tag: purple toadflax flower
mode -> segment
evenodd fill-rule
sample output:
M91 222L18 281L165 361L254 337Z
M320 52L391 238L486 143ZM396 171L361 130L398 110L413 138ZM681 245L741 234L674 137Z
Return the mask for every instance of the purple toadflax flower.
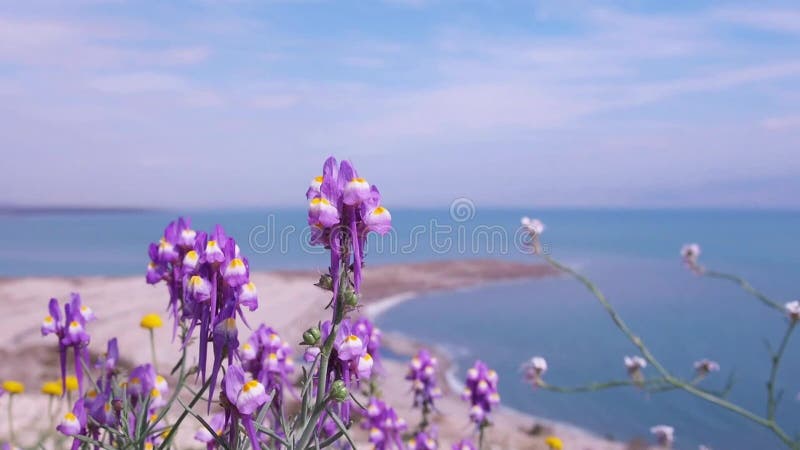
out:
M194 436L194 439L198 441L206 444L206 450L214 450L218 448L217 439L225 433L225 426L226 418L224 413L217 413L210 418L207 423L215 432L216 436L212 435L210 431L204 427L201 427Z
M75 404L72 411L66 413L62 418L60 424L56 427L58 431L67 436L86 435L87 418L82 397ZM83 442L76 438L75 438L71 446L72 450L77 450Z
M476 361L473 367L468 370L466 376L466 385L462 394L463 399L471 402L470 416L471 420L479 426L484 426L488 421L488 415L491 411L493 406L500 403L500 397L497 390L498 378L498 374L481 361Z
M370 186L367 181L359 176L356 170L349 161L343 161L338 166L335 158L331 157L324 162L322 176L313 179L306 195L309 201L308 216L308 223L312 228L311 243L315 245L323 245L331 250L330 261L330 273L334 300L338 297L340 287L339 270L343 262L349 266L352 257L353 287L356 296L360 293L365 242L368 232L387 233L391 228L391 215L387 209L381 205L381 195L376 186Z
M241 421L250 439L253 450L258 450L260 445L258 436L256 432L252 416L268 401L268 396L263 385L257 380L247 380L245 372L239 364L230 364L223 379L222 403L225 409L226 421L230 423L229 442L233 443L238 436L238 423Z
M367 334L369 329L352 325L349 319L345 318L340 324L335 337L328 368L327 378L329 382L326 387L330 388L332 380L341 379L348 390L363 380L368 380L372 373L374 361L369 351L372 334ZM349 422L351 404L349 399L340 403L340 416L345 423ZM331 333L332 326L330 321L325 321L321 327L321 341L325 341ZM318 347L308 347L304 359L312 362L320 350Z
M405 378L412 383L412 390L414 397L414 407L421 407L425 413L434 407L434 399L441 397L441 391L437 386L437 369L438 363L437 358L433 357L427 349L420 349L416 355L410 361L407 374Z
M291 356L292 352L292 346L282 339L272 328L262 324L255 331L246 342L241 345L238 350L238 356L243 369L254 379L258 380L264 387L267 394L274 394L271 408L274 413L275 429L279 429L281 409L283 408L285 389L291 389L292 383L290 376L294 370L294 362Z
M398 417L395 410L382 401L373 397L370 400L364 412L365 418L361 425L365 430L368 430L369 442L373 444L375 450L380 450L395 449L400 450L404 449L402 438L402 434L407 428L407 424L404 419Z
M149 251L151 261L148 269L147 280L153 284L163 281L167 284L170 295L169 309L174 320L173 338L180 323L184 323L187 328L182 345L187 345L195 330L199 328L199 376L210 383L210 398L212 398L223 359L227 356L227 360L230 364L239 345L238 339L237 316L244 321L243 308L253 311L258 307L257 291L250 279L249 261L241 255L239 247L233 238L227 236L223 228L218 224L210 235L192 230L188 219L181 218L166 227L163 238L156 244L151 244ZM213 358L210 377L206 377L209 343L212 344Z
M421 431L415 434L412 438L408 440L407 445L408 450L438 450L438 437L434 429L428 432Z
M52 334L57 335L59 347L59 357L63 392L67 392L66 385L67 370L66 366L68 350L73 349L75 375L78 381L79 393L83 394L83 364L88 362L89 354L87 348L90 341L90 336L86 330L86 324L96 318L93 312L89 307L82 305L80 295L72 292L70 302L65 303L63 319L62 317L58 300L52 297L48 305L49 313L42 322L41 331L43 337Z
M451 449L454 450L477 450L476 446L474 444L471 440L465 439L453 445L452 445Z

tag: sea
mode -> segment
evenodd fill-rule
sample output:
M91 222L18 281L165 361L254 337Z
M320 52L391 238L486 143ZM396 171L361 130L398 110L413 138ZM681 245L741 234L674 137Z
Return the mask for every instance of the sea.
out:
M371 237L367 245L367 264L476 258L491 258L535 262L519 231L520 216L541 218L546 227L541 239L545 252L591 278L655 355L673 374L693 378L693 362L705 357L718 361L722 369L700 382L702 387L719 391L731 377L734 383L726 399L764 415L771 353L787 328L785 316L764 306L731 282L695 276L680 263L680 245L693 241L702 245L701 263L716 270L736 273L780 304L800 298L800 211L759 210L505 209L483 208L462 198L448 209L392 209L394 232L382 238ZM452 354L459 379L478 358L499 371L502 404L527 413L580 426L613 440L648 439L650 426L665 424L675 427L676 449L695 449L702 444L717 450L784 448L770 432L736 414L682 392L647 393L632 387L588 393L563 394L534 389L521 380L520 364L535 354L547 358L550 368L545 377L550 384L568 387L599 381L625 379L623 356L637 354L589 291L569 277L550 278L489 284L476 288L426 294L397 305L380 316L377 323L384 331L402 334ZM87 275L145 275L148 243L158 240L166 223L179 213L171 211L39 211L0 213L0 276ZM325 269L328 260L321 249L307 245L308 232L303 209L264 208L248 210L182 211L198 230L220 224L236 239L254 269ZM792 436L800 431L800 335L788 347L777 381L782 397L777 409L778 422ZM654 377L657 373L649 366L643 374Z

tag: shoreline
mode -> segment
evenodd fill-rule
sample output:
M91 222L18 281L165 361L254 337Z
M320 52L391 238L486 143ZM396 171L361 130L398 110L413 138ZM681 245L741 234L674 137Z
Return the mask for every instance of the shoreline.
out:
M0 357L12 363L0 365L0 379L24 379L28 390L15 401L15 418L20 426L27 427L31 433L44 427L37 421L38 411L44 411L48 400L37 392L41 382L57 378L57 357L52 340L40 337L39 326L51 296L64 300L73 291L80 292L85 303L93 308L98 318L90 327L92 353L102 353L107 339L118 337L122 357L129 362L150 361L146 332L138 327L139 317L154 311L164 315L167 299L165 286L148 286L142 276L117 277L101 276L79 277L19 277L0 280L0 330L4 331L0 344ZM476 259L368 266L365 270L361 314L375 318L405 301L430 292L470 289L491 283L508 282L554 276L558 272L546 265L493 260ZM263 322L275 328L284 339L294 343L306 328L329 315L324 309L330 294L314 286L320 272L303 271L252 272L251 278L258 287L260 308L255 312L246 314L248 322L255 326ZM622 450L624 446L568 424L560 424L508 408L498 408L490 435L491 449L545 449L544 435L531 436L525 432L535 424L552 424L553 431L562 438L569 449ZM441 388L455 392L440 400L437 407L441 413L435 419L443 449L471 434L466 405L458 398L457 391L443 379ZM381 384L384 396L413 427L420 412L411 409L404 363L386 358ZM178 358L178 350L166 327L156 330L157 358L162 370ZM445 350L435 349L443 372L456 379L455 361ZM197 448L191 439L195 429L191 426L179 433L179 440L183 448ZM389 335L386 347L394 351L404 339ZM353 433L357 442L366 443L365 434L356 426ZM411 353L419 344L407 339ZM6 436L5 424L0 424L0 436ZM302 349L296 347L295 356L299 358Z

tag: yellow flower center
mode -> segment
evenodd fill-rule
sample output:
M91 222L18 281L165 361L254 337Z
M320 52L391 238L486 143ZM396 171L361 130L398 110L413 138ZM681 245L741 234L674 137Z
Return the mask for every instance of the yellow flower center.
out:
M376 214L383 214L387 211L386 208L382 207L383 206L378 206L374 211L373 213Z
M248 392L252 389L256 388L260 383L256 380L252 380L244 384L243 389L244 392Z
M196 251L194 250L188 251L185 258L191 261L196 261L199 257Z
M323 176L317 176L314 178L314 182L321 183L323 182L324 178Z
M77 419L77 417L71 412L67 412L64 416L65 421L70 421L70 422L78 420Z
M54 322L54 319L50 316L46 316L44 320L45 323L50 324Z
M360 177L357 177L352 179L352 182L361 183L366 183L366 181L365 179Z
M239 258L235 258L230 262L229 267L231 269L239 269L244 267L244 265L243 261Z
M194 287L200 287L203 283L203 279L199 275L195 275L190 278L190 284Z
M217 247L217 242L214 240L209 240L207 244L207 248L213 248Z

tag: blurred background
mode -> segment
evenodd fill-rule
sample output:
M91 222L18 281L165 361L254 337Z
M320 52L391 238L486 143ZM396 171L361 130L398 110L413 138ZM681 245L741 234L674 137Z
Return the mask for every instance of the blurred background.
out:
M157 239L165 223L178 214L191 215L198 230L220 223L243 243L254 269L325 269L326 257L305 245L305 189L329 154L351 159L369 181L378 185L394 218L396 247L374 247L367 260L375 264L478 258L536 261L513 244L521 215L538 216L547 226L542 239L551 253L593 277L664 361L691 376L691 362L706 356L721 362L723 373L709 385L719 387L732 372L737 380L731 399L761 412L769 360L762 340L776 341L784 330L777 317L731 285L695 277L681 266L678 250L685 241L701 243L703 264L744 275L779 303L796 299L800 248L800 8L796 2L485 1L401 0L367 2L285 1L214 1L136 2L109 0L46 1L0 2L0 276L144 275L147 243ZM525 412L575 424L623 440L643 435L657 422L675 425L679 449L705 444L724 449L780 448L771 434L681 393L653 396L631 390L572 396L532 391L519 380L518 363L537 353L550 359L552 382L575 384L624 376L622 356L634 352L585 290L568 279L550 278L490 285L469 291L429 294L398 306L379 318L384 330L407 334L451 352L460 372L477 357L498 368L505 403ZM800 420L798 348L790 347L778 383L786 389L778 415L788 426ZM434 224L450 227L452 242L474 237L477 227L498 227L508 246L440 247L433 243ZM467 216L453 215L458 202L467 207Z

